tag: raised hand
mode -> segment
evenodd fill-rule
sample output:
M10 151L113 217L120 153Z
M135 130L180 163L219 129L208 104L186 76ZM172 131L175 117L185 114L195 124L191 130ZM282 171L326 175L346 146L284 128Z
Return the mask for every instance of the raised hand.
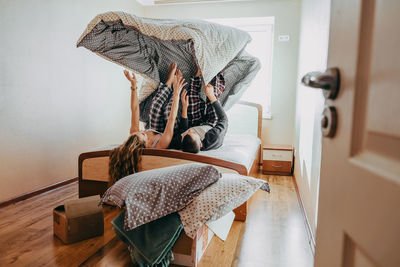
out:
M137 81L135 76L133 72L132 73L131 75L128 70L124 70L124 74L128 80L129 80L131 84L131 88L134 90L136 89Z
M207 84L204 88L205 93L207 97L210 101L212 103L216 101L217 99L215 95L214 94L214 88L211 84Z
M187 110L187 109L189 105L189 96L187 94L187 90L184 89L182 92L181 97L182 106L183 110Z
M131 84L131 121L130 134L139 131L139 121L140 113L138 100L136 88L137 84L137 82L136 78L134 74L130 74L128 70L124 70L124 74L127 79Z

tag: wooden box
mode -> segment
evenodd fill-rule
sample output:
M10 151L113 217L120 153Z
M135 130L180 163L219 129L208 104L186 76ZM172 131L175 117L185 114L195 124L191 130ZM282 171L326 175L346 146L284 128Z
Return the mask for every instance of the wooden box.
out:
M264 145L263 148L263 152L262 171L264 174L279 175L292 175L293 159L293 155L294 151L292 146L284 145Z

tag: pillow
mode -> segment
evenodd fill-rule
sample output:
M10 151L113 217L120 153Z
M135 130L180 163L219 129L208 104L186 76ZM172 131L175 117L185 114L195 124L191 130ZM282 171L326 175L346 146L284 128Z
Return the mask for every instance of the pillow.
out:
M106 191L102 198L101 203L111 203L120 207L125 206L125 229L129 230L182 209L196 196L200 194L202 190L219 179L222 175L215 166L198 163L187 164L168 167L139 172L125 177L121 179Z
M221 178L215 183L207 188L198 196L185 208L178 212L180 216L185 232L189 237L194 238L198 229L208 220L213 221L222 217L237 207L241 205L251 197L260 187L264 190L270 192L269 187L267 182L263 180L237 174L224 173Z

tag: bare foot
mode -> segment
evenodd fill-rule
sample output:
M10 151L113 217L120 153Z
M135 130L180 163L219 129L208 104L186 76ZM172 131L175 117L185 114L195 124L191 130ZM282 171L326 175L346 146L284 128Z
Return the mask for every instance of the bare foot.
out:
M166 85L170 87L171 87L172 84L175 77L176 71L177 70L177 66L176 62L174 62L170 65L169 69L169 73L168 78L166 82Z
M176 69L175 77L174 78L172 84L173 82L173 84L177 82L177 81L184 80L183 75L181 71L182 70Z
M179 77L183 77L183 75L181 71L182 70L177 69L176 71L176 75L179 79Z
M195 77L199 77L201 75L201 71L198 65L197 67L197 71L195 75Z
M174 81L173 82L173 86L174 94L175 94L179 97L181 91L183 87L187 85L187 84L184 79L182 73L179 69L177 69Z

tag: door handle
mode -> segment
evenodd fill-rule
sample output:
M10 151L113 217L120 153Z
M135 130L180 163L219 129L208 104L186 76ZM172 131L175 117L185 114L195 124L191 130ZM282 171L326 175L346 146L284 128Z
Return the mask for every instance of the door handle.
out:
M303 85L314 88L318 88L323 89L323 94L326 99L336 99L340 86L340 73L338 68L329 68L324 72L310 72L303 76L301 81Z

